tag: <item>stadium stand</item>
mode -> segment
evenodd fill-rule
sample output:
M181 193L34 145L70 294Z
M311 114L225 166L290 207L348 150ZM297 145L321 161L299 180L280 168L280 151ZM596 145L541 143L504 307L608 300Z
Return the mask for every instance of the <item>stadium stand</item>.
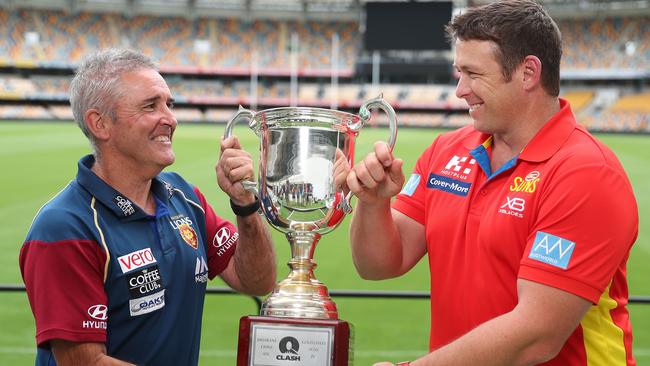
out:
M345 19L305 20L257 19L242 17L205 17L165 16L101 12L97 13L23 8L15 6L0 10L0 55L0 119L72 119L66 100L70 77L74 68L87 53L97 49L115 46L133 47L157 59L178 103L177 113L179 120L197 122L223 122L232 116L238 105L256 109L293 105L308 105L328 108L332 106L353 112L366 100L380 94L398 110L401 125L424 127L458 127L472 122L466 114L467 104L456 97L454 85L395 82L372 84L355 76L355 65L363 53L358 21ZM647 88L650 72L650 15L631 16L562 18L557 21L564 37L563 79L572 81L561 89L584 125L593 130L612 131L649 132L650 96L638 91ZM339 47L336 66L332 66L332 43L336 37ZM299 79L296 96L292 96L290 80L293 71ZM340 82L334 86L329 81L332 70L336 71ZM256 77L256 87L251 87L251 77ZM621 81L616 75L627 75Z

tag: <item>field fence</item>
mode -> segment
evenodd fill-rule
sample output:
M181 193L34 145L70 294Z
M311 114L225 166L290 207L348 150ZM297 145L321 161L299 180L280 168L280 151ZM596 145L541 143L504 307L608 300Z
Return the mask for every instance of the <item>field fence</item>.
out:
M399 291L355 290L329 290L330 296L335 297L362 298L404 299L430 299L430 292L418 291ZM258 309L258 314L262 304L262 297L244 295L230 288L208 287L205 292L210 295L237 295L250 297L256 304ZM25 286L16 284L0 284L0 292L21 292L25 291ZM650 304L650 296L643 295L641 296L628 296L628 304Z

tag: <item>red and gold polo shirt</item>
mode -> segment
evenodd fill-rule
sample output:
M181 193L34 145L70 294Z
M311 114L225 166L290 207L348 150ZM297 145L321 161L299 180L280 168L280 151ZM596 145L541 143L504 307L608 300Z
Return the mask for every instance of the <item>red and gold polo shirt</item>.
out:
M430 349L436 349L456 339L482 323L512 310L517 304L517 279L521 278L551 286L587 299L594 304L556 357L545 365L634 365L631 328L627 308L626 261L638 232L638 211L632 188L624 170L613 152L578 125L568 103L561 99L561 110L545 124L519 155L493 173L490 167L492 137L481 133L470 126L439 136L419 159L412 175L393 204L394 208L425 226L431 281L431 318Z

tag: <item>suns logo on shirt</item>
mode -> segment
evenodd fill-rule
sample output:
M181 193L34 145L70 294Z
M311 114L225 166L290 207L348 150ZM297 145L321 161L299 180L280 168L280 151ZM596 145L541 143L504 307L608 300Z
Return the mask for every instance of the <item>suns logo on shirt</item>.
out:
M537 185L540 180L540 173L537 171L533 171L529 173L523 178L518 176L513 179L513 183L510 185L509 190L513 192L521 192L532 193L536 191Z

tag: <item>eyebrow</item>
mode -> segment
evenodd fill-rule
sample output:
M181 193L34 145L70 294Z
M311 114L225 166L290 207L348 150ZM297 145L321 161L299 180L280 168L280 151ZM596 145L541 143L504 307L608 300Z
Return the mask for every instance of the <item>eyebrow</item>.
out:
M142 104L147 104L153 102L155 102L164 98L158 95L146 99L142 101ZM165 101L167 102L165 103L174 103L175 101L175 99L171 97Z

